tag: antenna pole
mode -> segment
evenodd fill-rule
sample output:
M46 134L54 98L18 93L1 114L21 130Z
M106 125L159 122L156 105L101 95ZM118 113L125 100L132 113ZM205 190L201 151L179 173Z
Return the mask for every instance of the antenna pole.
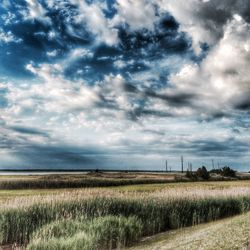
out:
M183 163L184 159L183 161L183 156L181 156L181 171L183 174Z

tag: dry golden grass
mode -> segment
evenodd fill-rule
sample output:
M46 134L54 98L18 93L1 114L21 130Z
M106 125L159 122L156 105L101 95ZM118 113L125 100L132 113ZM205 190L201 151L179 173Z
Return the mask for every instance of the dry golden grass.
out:
M210 182L180 183L158 184L136 185L115 187L103 188L90 188L68 189L50 189L20 190L0 190L0 200L2 203L1 207L4 208L27 206L37 203L64 201L69 201L93 198L94 197L100 197L135 198L152 198L168 200L179 199L198 199L212 197L218 198L225 197L250 196L250 181L228 181L224 182Z

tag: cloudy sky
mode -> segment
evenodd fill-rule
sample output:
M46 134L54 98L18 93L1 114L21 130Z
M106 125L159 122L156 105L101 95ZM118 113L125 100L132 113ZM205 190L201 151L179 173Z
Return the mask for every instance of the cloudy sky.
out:
M180 155L197 167L203 163L211 168L211 160L243 170L249 170L250 150L250 1L241 0L72 0L0 0L0 168L76 168L143 169L159 170L164 168L164 163L167 158L172 168L180 168Z

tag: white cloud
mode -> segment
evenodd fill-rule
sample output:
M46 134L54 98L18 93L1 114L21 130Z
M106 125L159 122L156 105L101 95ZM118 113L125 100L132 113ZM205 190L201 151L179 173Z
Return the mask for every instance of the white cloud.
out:
M200 43L206 43L212 46L216 44L221 38L224 34L224 26L226 26L229 20L232 19L235 14L238 14L238 16L247 16L246 8L248 10L250 6L250 2L243 0L233 1L235 0L215 0L211 1L193 0L186 0L188 1L178 0L172 1L156 0L157 5L160 7L161 11L167 11L171 13L174 17L180 24L180 29L190 35L193 41L193 46L194 50L198 53L200 52Z
M8 43L13 42L18 43L22 41L21 39L17 38L13 35L11 31L6 32L2 29L0 27L0 44L1 42L6 43Z
M70 65L76 61L77 61L81 59L91 59L94 55L94 54L91 50L79 47L76 47L69 51L70 52L66 55L65 59L60 62L62 67L66 68ZM83 71L82 69L78 69L77 71L78 75L80 72L80 75ZM87 65L86 64L85 69L88 70L89 66Z
M126 62L122 60L117 60L112 64L115 64L113 65L119 69L123 69L122 68L126 67Z
M0 88L8 102L7 106L1 109L0 134L10 134L10 140L15 139L25 145L24 138L18 132L12 133L6 129L7 125L20 123L48 129L57 143L69 142L79 145L98 145L109 149L113 158L116 152L125 155L141 157L145 163L145 156L157 159L158 167L167 155L174 157L182 151L191 156L201 152L199 146L209 145L215 141L226 147L228 142L236 140L245 145L249 140L249 127L241 128L247 132L243 134L232 135L233 119L240 114L239 110L249 109L250 91L249 83L250 41L250 27L240 5L244 1L218 1L180 0L170 1L157 0L151 1L118 1L116 5L118 12L114 18L107 18L103 12L105 2L94 1L90 4L79 0L70 0L78 9L78 15L70 13L70 18L65 21L65 25L70 25L72 18L84 29L86 23L88 31L95 35L97 43L105 43L109 45L115 45L119 43L116 25L128 25L129 32L144 29L153 30L158 18L155 14L155 5L159 6L162 13L170 12L180 23L180 29L186 32L192 37L194 49L199 53L199 42L205 42L211 45L205 58L196 64L183 57L173 55L147 61L140 58L135 60L147 66L148 70L130 74L130 81L126 82L125 76L112 74L103 75L104 79L91 85L82 80L75 81L67 79L64 75L64 70L68 64L82 58L90 58L94 56L93 47L84 48L80 47L74 48L57 64L28 64L26 68L35 75L33 81L17 84L0 84ZM51 22L44 7L37 1L27 0L29 8L28 18L37 19L47 24ZM100 57L99 60L111 59L115 67L122 69L136 61L126 61L124 57ZM65 8L65 1L47 0L47 7L61 9ZM1 42L9 42L15 39L12 33L0 32ZM31 134L28 140L40 144L47 143L46 139ZM228 116L218 120L214 119L209 123L204 122L198 123L196 119L207 120L211 117L220 117L220 113ZM59 38L59 34L53 30L48 33L48 39ZM76 74L82 74L90 66L84 65L81 69L76 70ZM47 55L52 57L57 55L57 50L47 51ZM187 101L182 103L181 97L189 94ZM173 72L168 80L164 73L168 71Z
M209 115L209 113L224 112L230 115L234 113L234 108L241 107L241 105L250 105L249 101L250 95L250 73L249 69L250 65L250 52L248 49L250 42L250 24L246 23L243 19L237 17L227 23L224 29L224 35L221 40L217 43L200 65L194 64L187 65L177 74L173 74L169 79L173 86L173 92L183 91L196 94L197 98L192 101L198 111Z
M102 10L101 6L100 6L96 3L91 4L87 4L85 1L75 0L70 0L70 2L78 7L79 12L77 16L75 18L75 22L81 24L81 23L86 25L87 26L89 31L96 35L98 40L99 38L99 42L103 42L107 44L108 45L116 45L118 42L118 30L112 27L110 20L106 19Z
M26 0L26 1L28 8L28 18L32 19L36 19L44 23L45 24L51 24L51 20L47 15L46 17L47 12L40 3L36 0ZM27 17L25 16L24 16L25 18Z
M114 18L113 21L114 25L127 24L128 24L130 29L133 31L143 29L147 29L152 31L154 28L154 24L159 17L157 17L155 12L155 8L152 2L147 0L139 0L135 1L129 0L125 1L121 0L117 0L117 13Z
M124 61L125 60L121 60L117 59L119 60L114 61L114 63L113 63L116 68L121 69L126 67L127 66L132 65L136 62L134 60Z
M48 39L51 40L55 39L57 36L56 32L52 30L48 32Z
M42 79L44 83L32 85L30 89L20 94L19 96L22 103L30 99L36 102L39 112L45 111L50 112L60 113L67 112L73 112L77 110L83 110L93 106L96 101L98 101L98 97L96 93L94 88L92 89L84 85L84 82L75 82L64 79L62 75L62 69L60 65L56 64L52 65L44 64L37 68L30 64L26 66L28 70L35 74ZM46 96L43 94L46 93Z
M46 55L47 53L47 56L52 57L53 57L57 56L58 52L57 50L53 50L51 51L47 51Z
M130 1L122 1L118 0L115 4L115 8L117 9L117 13L111 18L106 17L104 13L105 9L107 10L107 6L103 2L93 1L92 3L88 3L84 0L85 1L77 0L70 0L70 3L75 5L78 9L78 13L74 17L75 23L80 24L86 25L88 31L95 35L96 35L96 42L102 42L110 46L119 44L118 30L118 26L123 26L127 25L131 31L146 29L151 31L154 30L154 24L159 18L156 14L156 8L153 2L146 0ZM67 28L70 33L74 34L74 28L67 23Z
M3 0L2 2L2 6L7 9L11 6L10 1L8 0Z
M87 58L89 58L93 57L93 52L87 49L83 48L76 48L72 50L71 49L69 57L72 59Z

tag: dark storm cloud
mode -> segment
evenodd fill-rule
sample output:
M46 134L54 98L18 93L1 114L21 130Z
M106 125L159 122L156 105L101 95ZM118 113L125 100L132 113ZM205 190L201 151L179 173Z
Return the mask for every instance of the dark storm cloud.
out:
M161 117L170 117L174 116L169 112L156 110L153 109L140 107L141 108L130 109L132 110L126 111L125 110L126 116L127 118L132 121L137 121L141 118L146 116Z
M151 109L145 106L146 105L141 105L140 107L136 108L125 109L119 106L115 101L116 100L108 100L104 97L102 97L102 102L100 102L96 103L96 107L100 108L101 109L108 109L119 112L121 114L123 113L126 119L136 122L141 118L149 116L158 117L174 117L172 116L174 115L169 112ZM109 114L105 114L106 117L110 116ZM137 101L140 102L140 100Z
M147 99L148 98L159 99L165 101L171 106L175 107L184 106L192 106L192 101L196 96L195 94L187 93L177 93L167 94L163 94L159 91L157 92L152 89L148 88L145 88L141 90L138 89L135 84L130 83L126 83L123 85L124 91L134 93L135 95L142 96Z
M250 93L246 94L241 95L243 96L237 97L236 95L234 102L234 108L244 111L250 111Z
M63 168L78 169L76 168L86 169L100 167L100 164L104 162L105 157L103 152L95 148L95 149L65 145L49 145L51 144L42 145L31 143L27 141L19 142L15 140L8 139L0 135L1 142L0 143L0 148L12 153L13 156L18 159L18 162L10 167L15 168L28 168L35 169L33 168L44 169L65 169Z
M250 20L250 5L249 1L241 0L234 1L234 0L221 1L219 0L211 0L203 4L203 8L197 13L202 19L206 20L210 20L210 22L207 22L207 27L210 29L214 28L212 24L215 23L217 24L217 27L222 26L230 19L232 15L236 13L239 14L249 22Z
M93 165L96 161L96 152L92 152L89 150L78 148L63 146L53 146L45 145L47 146L35 145L29 145L31 146L22 148L17 152L17 156L21 158L23 161L28 162L28 165L35 167L39 167L48 168L48 166L52 167L65 167L72 166L77 167L82 166L83 168L87 165L89 167Z
M191 37L193 41L193 45L195 49L196 49L206 43L210 47L216 45L219 40L224 36L224 29L227 24L233 19L234 15L238 15L242 17L246 22L250 23L250 5L249 1L241 0L236 1L232 0L225 1L217 0L201 1L192 0L183 3L183 1L178 0L171 2L165 2L161 5L165 6L164 10L170 10L175 17L179 23L181 29L188 33Z
M167 94L162 94L154 92L150 89L149 89L144 92L146 96L153 98L161 99L162 100L167 102L172 106L176 107L181 106L192 106L192 100L197 96L194 94L185 93Z
M243 142L234 138L229 138L225 140L221 140L207 139L189 141L184 143L180 143L175 145L176 148L184 150L189 153L202 157L208 156L215 157L240 157L248 153L249 149L249 143Z
M145 30L133 32L127 29L120 28L119 32L120 44L123 50L128 53L132 51L134 53L141 54L141 49L145 50L150 58L155 57L160 57L163 55L161 54L164 50L164 53L179 53L187 51L190 46L190 42L187 38L185 34L178 31L178 25L174 19L170 15L166 14L159 23L156 24L156 29L153 31L149 31Z
M45 131L42 131L42 130L30 127L20 126L11 126L8 128L19 133L24 134L35 135L39 135L45 137L49 137L49 133Z
M138 121L140 118L149 116L158 117L174 117L174 114L168 111L160 110L155 109L151 108L151 102L157 99L166 103L170 107L176 108L189 106L192 107L192 101L196 96L192 94L185 93L181 93L163 94L160 91L161 89L154 91L152 89L143 87L137 87L137 84L132 82L132 78L130 82L123 82L118 90L117 96L112 98L109 97L110 91L104 88L109 84L108 82L103 85L99 94L99 101L95 103L95 107L109 109L124 113L127 118L132 121ZM135 106L131 105L130 107L125 109L118 104L116 99L119 95L123 95L129 100L133 100Z
M124 91L131 92L140 96L143 96L144 99L159 99L168 103L169 106L175 107L188 106L192 106L192 100L197 97L196 96L195 94L187 93L181 93L163 94L160 92L160 88L158 92L157 92L149 88L144 88L143 90L139 90L136 86L130 83L125 83L124 86Z
M57 168L55 169L66 168L95 168L99 166L101 162L104 162L106 152L95 147L79 147L70 145L62 144L56 144L46 143L40 144L31 142L28 135L39 136L47 138L49 137L48 133L37 129L24 127L20 126L4 126L5 130L0 130L0 149L5 150L13 155L13 157L18 159L18 162L10 166L14 168L25 167L29 168L50 169ZM14 137L9 135L13 134L6 130L18 132L20 134ZM6 165L5 164L1 164L0 168Z

